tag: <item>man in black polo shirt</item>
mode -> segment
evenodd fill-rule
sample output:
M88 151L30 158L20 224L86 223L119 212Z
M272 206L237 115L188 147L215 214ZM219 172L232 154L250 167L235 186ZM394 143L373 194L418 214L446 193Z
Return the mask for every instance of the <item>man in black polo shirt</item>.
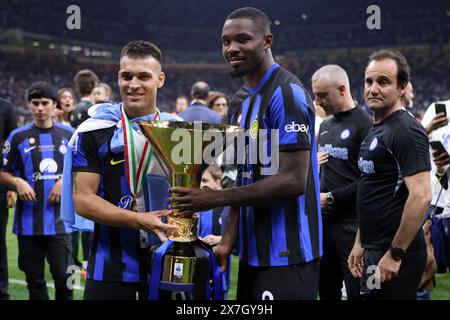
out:
M319 295L321 300L341 300L342 283L344 279L348 299L355 299L359 297L359 280L351 275L347 266L347 260L353 245L357 230L356 193L360 174L357 163L358 155L361 143L373 124L373 120L367 112L356 106L350 92L349 80L346 72L339 65L326 65L315 72L312 78L312 89L315 96L316 103L322 107L327 116L332 114L332 117L321 124L318 136L318 148L323 157L319 157L320 173L321 204L323 221L324 253L321 259L320 268Z
M357 211L359 215L359 230L354 247L349 257L349 267L353 275L361 277L361 293L364 298L389 300L398 299L415 299L418 286L425 267L427 256L423 232L421 226L431 200L429 142L424 129L413 116L402 108L401 99L409 79L409 67L403 55L397 51L381 50L371 54L365 73L365 100L374 114L375 125L363 141L359 154L358 165L362 174L358 185L357 198Z

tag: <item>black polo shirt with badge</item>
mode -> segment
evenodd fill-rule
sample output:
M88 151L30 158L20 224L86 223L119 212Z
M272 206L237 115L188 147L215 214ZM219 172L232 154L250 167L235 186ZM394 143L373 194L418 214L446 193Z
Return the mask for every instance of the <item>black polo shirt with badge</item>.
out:
M360 219L360 232L362 247L372 249L388 249L399 227L408 193L404 177L412 176L420 172L431 170L429 151L429 142L426 132L419 122L408 112L402 109L395 112L379 123L375 124L364 140L361 147L358 160L358 165L362 174L358 185L357 200L357 209ZM422 227L407 250L417 250L425 248Z
M322 209L322 213L324 221L335 222L357 222L356 201L357 182L360 176L360 172L358 166L358 156L361 144L363 140L373 125L373 120L371 116L359 107L337 113L322 123L318 135L318 151L327 152L329 156L327 163L320 166L320 191L323 193L332 192L334 199L334 204Z

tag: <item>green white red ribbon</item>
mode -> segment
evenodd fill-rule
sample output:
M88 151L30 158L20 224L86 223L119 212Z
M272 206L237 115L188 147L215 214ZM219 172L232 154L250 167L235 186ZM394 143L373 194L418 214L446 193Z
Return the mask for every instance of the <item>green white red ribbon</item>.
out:
M126 170L126 176L132 195L135 196L141 191L144 184L145 178L149 168L153 154L153 149L145 138L145 142L140 159L137 153L136 146L137 133L133 130L131 121L127 117L123 107L122 108L122 119L121 117L123 131L125 160ZM160 120L160 113L157 108L153 120Z

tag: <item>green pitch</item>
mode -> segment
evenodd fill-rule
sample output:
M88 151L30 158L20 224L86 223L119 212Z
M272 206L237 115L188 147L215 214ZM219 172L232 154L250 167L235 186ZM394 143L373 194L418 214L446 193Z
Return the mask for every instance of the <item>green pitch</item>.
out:
M17 260L18 255L17 248L17 237L12 232L12 210L9 216L9 222L7 232L8 261L10 282L9 287L10 298L13 300L28 300L28 292L26 286L24 273L19 270ZM450 273L446 274L440 274L436 276L437 287L432 291L432 300L448 300L450 295ZM236 289L238 265L238 258L233 255L231 281L231 288L228 295L228 299L234 300L236 296ZM50 298L54 299L53 281L49 272L48 266L46 266L46 277ZM83 289L74 289L74 299L81 300L83 296ZM82 279L80 285L84 287L84 282Z

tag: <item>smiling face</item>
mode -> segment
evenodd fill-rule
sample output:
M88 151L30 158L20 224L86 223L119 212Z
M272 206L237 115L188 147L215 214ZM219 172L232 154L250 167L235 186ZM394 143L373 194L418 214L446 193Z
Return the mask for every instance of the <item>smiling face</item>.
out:
M156 106L157 90L163 86L165 78L164 74L161 70L161 65L156 59L150 56L136 59L125 56L120 59L120 70L118 76L118 84L121 96L124 103L127 114L130 118L133 118L150 114L156 111Z
M229 19L225 21L222 33L222 49L224 57L231 67L233 77L242 76L258 72L262 66L267 54L267 49L270 49L272 42L272 35L266 34L262 28L258 26L250 19Z
M374 60L370 62L365 71L365 87L364 91L365 95L365 100L367 104L374 112L381 111L385 112L392 108L400 106L400 98L404 92L404 88L398 86L397 77L398 68L395 60L388 58L381 60Z

